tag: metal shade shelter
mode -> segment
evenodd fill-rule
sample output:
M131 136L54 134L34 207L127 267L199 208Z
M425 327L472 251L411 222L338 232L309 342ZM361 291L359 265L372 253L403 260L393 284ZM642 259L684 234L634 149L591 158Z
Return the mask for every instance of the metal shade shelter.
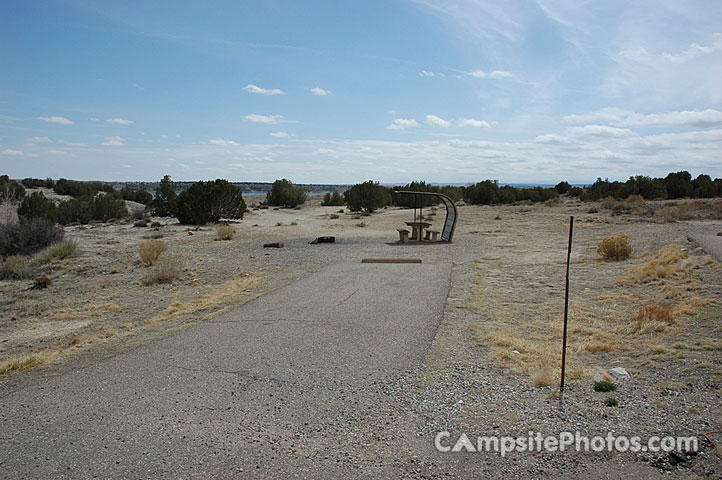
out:
M432 192L402 191L394 191L395 194L401 194L414 195L414 220L416 220L417 199L419 195L433 196L441 200L446 209L446 216L443 228L441 232L441 241L451 242L452 240L458 217L458 211L456 206L452 199L444 194ZM423 202L421 202L419 209L419 216L420 218L423 210Z

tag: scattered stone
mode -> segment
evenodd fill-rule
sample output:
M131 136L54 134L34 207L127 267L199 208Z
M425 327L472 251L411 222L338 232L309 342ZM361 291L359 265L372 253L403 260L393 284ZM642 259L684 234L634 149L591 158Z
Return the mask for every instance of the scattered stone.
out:
M283 242L274 242L272 243L266 243L262 246L265 248L284 248L285 246Z
M49 277L45 276L39 276L34 279L34 283L31 289L44 289L51 285L52 285L52 281Z
M624 367L615 367L608 370L609 375L618 380L627 380L631 378L629 374Z

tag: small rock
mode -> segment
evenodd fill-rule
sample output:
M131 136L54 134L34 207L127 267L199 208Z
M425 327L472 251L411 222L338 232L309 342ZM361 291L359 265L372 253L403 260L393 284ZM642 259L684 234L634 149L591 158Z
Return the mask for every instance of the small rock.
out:
M626 380L631 378L628 372L627 372L625 368L621 367L615 367L608 370L609 375L618 380Z
M39 276L34 279L34 283L31 289L44 289L51 285L52 283L51 279L49 277L45 276Z
M515 354L519 354L521 353L517 350L512 350L511 354L512 353Z

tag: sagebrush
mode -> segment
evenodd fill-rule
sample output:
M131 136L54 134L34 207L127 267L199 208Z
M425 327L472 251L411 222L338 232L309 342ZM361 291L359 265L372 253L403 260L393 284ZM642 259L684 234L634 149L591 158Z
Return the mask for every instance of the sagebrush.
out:
M606 237L598 244L597 253L606 260L618 261L627 259L631 257L633 250L631 243L631 238L625 234L621 234L616 237Z

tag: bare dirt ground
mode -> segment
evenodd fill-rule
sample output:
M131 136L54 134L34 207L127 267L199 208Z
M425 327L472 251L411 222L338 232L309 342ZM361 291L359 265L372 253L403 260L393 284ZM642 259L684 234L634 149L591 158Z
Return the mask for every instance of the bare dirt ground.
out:
M367 256L419 256L425 261L453 260L452 284L444 316L423 368L404 379L389 379L384 391L402 401L418 420L418 435L427 437L431 448L435 433L448 430L452 436L525 435L531 430L551 434L579 431L584 435L697 436L700 440L700 454L676 456L665 453L515 453L504 458L492 453L449 454L450 463L399 458L410 478L454 477L454 464L466 472L498 471L513 476L576 475L653 478L666 472L680 478L719 478L722 462L704 433L722 429L722 329L722 266L686 237L692 228L722 231L719 220L695 219L693 202L651 202L628 209L603 208L600 204L569 201L550 205L462 206L453 244L396 245L397 229L410 219L411 211L389 208L367 217L337 212L341 207L320 207L320 198L314 197L301 210L252 210L239 222L231 223L237 233L231 241L217 241L212 225L198 229L181 226L172 218L152 218L161 226L140 228L130 222L67 227L65 236L79 244L74 256L40 269L54 281L48 289L30 290L32 280L0 280L0 359L15 360L18 367L0 375L0 396L42 377L66 371L205 320L335 262L359 260ZM146 286L142 283L153 267L143 266L138 253L139 243L160 237L182 269L181 279L170 284ZM567 388L562 398L557 396L567 236L570 214L576 216L571 275ZM601 261L595 249L603 237L629 234L635 251L631 259L618 262ZM617 392L599 393L591 388L611 367L624 367L632 378L620 381ZM313 237L333 234L339 243L308 245ZM669 315L651 319L642 314L649 305L661 308ZM263 249L266 242L285 242L285 249ZM722 445L722 434L710 433L708 439ZM444 208L440 208L433 224L441 226ZM615 408L604 404L611 396L619 403ZM706 206L719 210L719 200Z

